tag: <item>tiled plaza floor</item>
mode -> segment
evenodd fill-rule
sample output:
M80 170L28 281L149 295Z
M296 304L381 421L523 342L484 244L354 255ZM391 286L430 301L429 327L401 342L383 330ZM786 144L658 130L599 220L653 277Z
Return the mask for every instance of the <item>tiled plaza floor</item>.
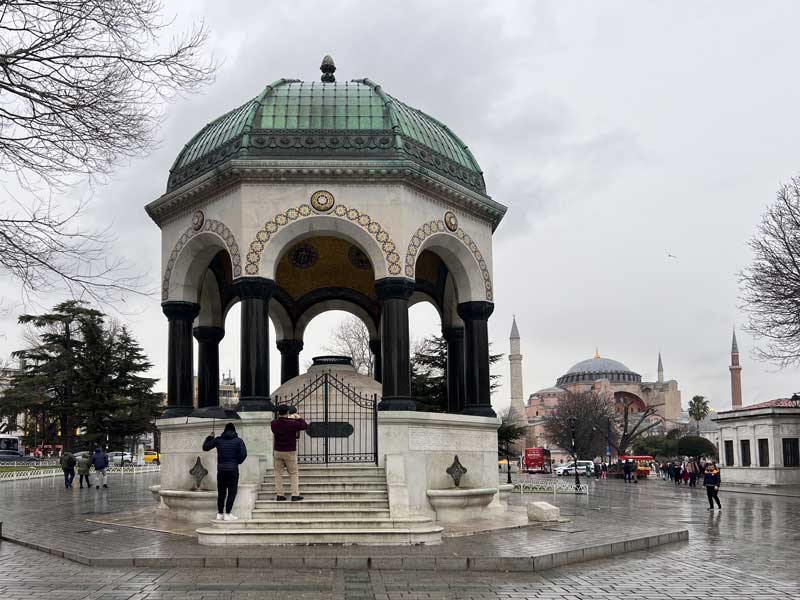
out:
M703 492L654 481L626 487L617 481L594 484L590 497L549 496L574 518L573 533L559 532L560 537L593 536L593 529L628 528L639 522L655 526L679 524L689 528L691 541L537 573L441 572L361 570L227 569L92 568L5 542L0 543L0 599L9 600L34 598L139 600L205 598L232 600L256 598L331 598L400 600L473 598L626 599L668 600L683 599L797 599L800 595L798 560L800 553L800 498L722 492L723 510L708 513ZM80 490L66 491L47 484L0 484L0 517L12 528L23 527L9 523L9 517L33 516L50 507L48 521L51 536L83 537L86 551L100 553L111 534L90 528L76 532L69 522L137 500L112 478L112 489L103 497L76 497ZM128 544L135 546L153 534L126 529ZM515 540L495 538L518 532L469 537L498 544Z

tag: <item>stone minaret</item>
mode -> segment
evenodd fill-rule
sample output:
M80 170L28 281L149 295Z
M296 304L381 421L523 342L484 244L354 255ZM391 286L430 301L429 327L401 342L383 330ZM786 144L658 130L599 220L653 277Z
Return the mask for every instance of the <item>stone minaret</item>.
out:
M658 373L658 380L657 378L658 383L663 383L664 381L664 373L661 354L659 350L658 357L658 365L657 369Z
M510 337L510 350L509 354L510 372L510 384L511 410L517 420L527 422L526 413L524 403L522 375L522 357L520 345L520 337L515 318L514 316Z
M742 404L741 372L741 368L739 360L739 354L737 342L734 329L732 338L731 359L731 364L729 368L731 377L732 409L741 408Z

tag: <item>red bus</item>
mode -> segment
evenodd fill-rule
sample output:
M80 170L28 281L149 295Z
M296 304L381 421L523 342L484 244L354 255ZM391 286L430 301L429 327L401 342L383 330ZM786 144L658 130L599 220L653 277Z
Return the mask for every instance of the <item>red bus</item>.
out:
M550 450L545 448L526 448L524 458L524 470L529 473L552 473L552 462Z

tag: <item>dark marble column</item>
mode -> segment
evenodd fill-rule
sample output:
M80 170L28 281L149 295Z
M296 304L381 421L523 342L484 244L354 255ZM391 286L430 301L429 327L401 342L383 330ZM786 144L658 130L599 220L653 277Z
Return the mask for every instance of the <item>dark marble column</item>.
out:
M379 405L379 410L416 410L416 405L410 393L410 353L408 307L408 301L414 290L414 282L404 278L383 278L375 282L376 293L381 304L381 321L382 399Z
M381 347L382 343L380 339L376 340L370 340L369 346L373 356L373 377L378 382L382 382L382 356Z
M222 327L206 326L200 326L193 329L194 338L198 341L198 408L219 406L219 343L226 333Z
M301 340L287 339L277 341L276 345L281 354L281 384L299 375L299 355L303 348L303 343Z
M269 397L269 347L268 304L275 287L274 280L254 277L244 277L234 283L237 294L241 301L241 372L240 411L273 411L274 407Z
M199 305L191 302L173 301L162 303L162 309L169 322L168 343L167 402L167 407L162 416L166 418L186 416L193 410L193 356L192 325L199 312Z
M446 381L447 385L447 413L461 413L465 407L465 400L464 389L465 383L464 360L464 329L460 327L445 327L442 331L447 347Z
M458 304L458 313L464 322L465 390L465 404L463 414L482 416L495 417L496 413L491 407L490 389L489 349L488 332L488 318L492 314L494 307L493 303L482 301L472 301Z

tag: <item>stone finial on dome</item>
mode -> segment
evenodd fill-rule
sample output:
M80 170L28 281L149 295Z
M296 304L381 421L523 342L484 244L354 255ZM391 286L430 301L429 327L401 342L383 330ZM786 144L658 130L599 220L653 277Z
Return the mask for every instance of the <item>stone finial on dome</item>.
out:
M336 67L332 58L330 55L325 55L323 59L320 68L322 72L321 81L326 83L330 83L335 82L335 78L334 73L336 71Z

